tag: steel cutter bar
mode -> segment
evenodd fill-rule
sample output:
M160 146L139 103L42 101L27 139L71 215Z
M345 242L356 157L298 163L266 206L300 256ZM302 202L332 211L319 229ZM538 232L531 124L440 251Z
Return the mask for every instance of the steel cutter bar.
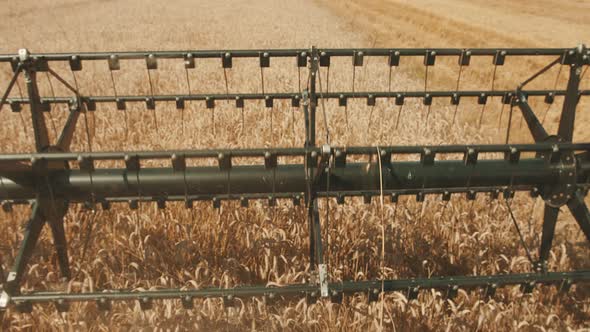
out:
M18 55L0 55L0 62L10 62L15 74L1 100L18 112L21 104L30 104L36 153L0 155L0 200L5 211L10 211L11 204L32 203L32 215L25 228L24 238L0 297L0 309L12 304L28 310L33 302L53 302L58 310L66 310L68 302L96 301L100 309L117 300L139 300L143 310L149 308L152 299L181 299L184 307L192 307L193 298L222 297L227 305L235 298L264 295L269 298L295 295L314 300L322 297L341 302L343 294L365 292L372 301L382 291L401 291L415 299L420 289L439 289L451 298L460 289L483 288L486 295L493 295L497 286L520 285L529 293L537 284L554 285L565 291L573 284L590 282L590 271L547 272L547 262L561 206L567 206L590 243L590 213L584 202L590 180L590 143L572 143L576 108L581 96L590 95L590 90L579 90L583 67L589 65L590 52L583 44L575 48L554 49L349 49L240 50L34 54L22 49ZM294 205L305 204L309 232L310 277L305 284L280 287L246 286L228 289L214 288L191 290L171 289L147 291L113 290L91 293L19 292L24 272L45 223L50 224L62 276L70 277L63 218L70 204L99 205L108 210L111 203L128 203L133 210L141 202L156 202L159 208L165 208L168 201L184 201L187 208L192 208L195 201L210 200L217 209L223 200L238 200L244 208L251 199L267 199L271 206L279 199L291 199ZM331 283L324 257L318 198L334 197L342 205L347 197L363 197L368 204L373 196L386 195L395 203L401 195L416 195L417 201L424 201L425 195L441 195L444 202L450 200L451 195L464 194L473 201L478 193L488 193L492 199L511 199L516 191L529 191L532 196L540 196L545 202L542 240L534 273L484 276L463 276ZM305 124L305 146L300 148L241 149L105 152L69 152L79 115L96 109L96 103L116 103L118 109L125 109L125 103L144 102L147 109L155 109L156 102L175 102L178 109L184 109L186 101L205 101L207 108L214 108L217 100L235 101L236 108L243 108L245 100L264 100L267 108L276 100L290 100L293 107L302 107ZM405 98L422 98L428 106L434 98L449 98L451 104L458 105L462 97L474 98L485 107L489 97L501 97L503 105L508 104L520 110L536 144L416 146L364 147L330 147L327 127L325 145L317 146L316 112L319 100L336 99L345 108L349 99L367 99L368 105L374 105L377 98L394 99L401 111ZM424 91L359 91L354 91L333 92L316 90L320 67L330 67L330 57L351 57L353 68L363 65L365 56L386 56L389 67L398 66L402 57L424 57L424 67L434 66L437 56L457 56L460 67L469 65L472 56L491 56L495 71L508 57L558 56L555 60L528 78L514 90L489 90L459 91L460 73L455 91L428 91L426 76ZM220 58L223 71L232 67L232 58L259 58L263 91L264 67L270 67L272 58L294 58L298 67L307 67L310 75L305 88L293 93L229 93L226 80L226 94L192 94L187 80L188 94L157 95L150 84L150 96L121 96L117 94L112 72L121 69L121 60L145 60L148 72L158 69L158 59L184 59L185 69L196 68L195 59ZM84 61L106 61L113 80L114 96L85 96L52 70L49 63L68 60L72 73L82 70ZM549 135L528 103L528 98L545 97L545 103L553 103L555 96L564 96L564 101L557 135ZM565 90L523 90L524 86L558 64L570 66L570 76ZM70 113L56 142L50 142L43 114L53 103L68 103ZM74 97L40 97L36 76L37 72L48 72L74 93ZM28 98L7 98L20 72L26 78ZM126 163L124 168L96 168L97 161L117 161ZM217 166L186 166L190 159L217 160ZM170 160L170 167L143 167L142 163L149 160ZM239 157L261 158L259 165L239 165ZM417 155L417 160L396 160L398 155ZM354 157L368 157L369 162L357 162ZM439 158L450 154L458 154L463 157ZM286 157L288 162L278 162L279 157Z

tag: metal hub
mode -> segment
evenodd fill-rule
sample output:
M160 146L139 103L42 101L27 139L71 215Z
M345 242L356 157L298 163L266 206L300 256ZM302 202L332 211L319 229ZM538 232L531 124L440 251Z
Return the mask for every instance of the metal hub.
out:
M571 199L577 188L576 183L577 176L576 161L575 154L571 151L563 152L558 149L555 145L552 152L539 154L540 157L544 159L549 163L554 163L558 173L558 177L555 184L551 185L545 185L541 190L541 196L547 204L552 207L560 207L566 204ZM559 143L563 142L563 138L553 135L548 137L545 142L550 142Z

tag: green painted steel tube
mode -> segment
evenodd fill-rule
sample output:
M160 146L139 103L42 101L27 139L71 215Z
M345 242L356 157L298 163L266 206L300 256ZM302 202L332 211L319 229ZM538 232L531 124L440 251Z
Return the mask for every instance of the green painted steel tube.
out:
M559 285L565 282L570 283L588 283L590 279L590 270L554 272L540 274L532 273L482 276L467 276L423 278L376 281L350 281L339 283L330 283L329 289L336 292L349 293L367 292L375 290L379 292L383 288L385 292L396 291L406 291L410 288L424 289L444 289L449 287L456 286L466 289L477 288L484 288L490 285L494 285L498 287L528 283L544 285ZM105 292L83 293L70 293L42 292L13 296L12 301L16 303L23 302L49 302L61 300L69 302L106 300L113 301L148 299L185 299L228 296L243 297L259 296L272 294L282 296L292 295L296 296L318 291L318 286L306 284L293 284L279 287L251 286L243 286L234 288L174 289L166 289L137 292L126 290L116 290Z
M34 198L36 192L51 184L54 195L75 202L81 202L89 200L92 194L99 198L163 197L189 195L223 195L300 193L305 191L305 169L303 164L289 164L267 169L263 166L235 166L229 170L221 170L217 167L190 167L184 171L176 171L171 168L144 168L137 171L123 169L97 169L91 173L81 170L60 170L48 175L49 182L43 177L34 177L30 174L21 174L19 179L0 178L0 200L18 200ZM383 189L387 190L482 187L491 186L497 187L508 186L529 189L559 183L560 164L550 164L541 159L530 158L513 163L503 160L480 160L474 165L465 165L464 161L454 160L435 161L433 165L425 165L420 162L404 161L383 165ZM374 191L380 189L379 163L349 163L344 167L331 169L330 191ZM319 192L326 192L327 175L322 173L317 182ZM579 174L578 178L582 179L583 174Z

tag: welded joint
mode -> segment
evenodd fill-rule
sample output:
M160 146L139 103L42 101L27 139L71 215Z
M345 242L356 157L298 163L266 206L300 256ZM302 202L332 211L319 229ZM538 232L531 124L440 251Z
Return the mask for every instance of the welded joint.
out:
M563 54L561 59L561 63L565 65L576 66L580 67L585 64L588 64L588 61L590 61L590 56L587 51L588 50L585 44L578 44L575 48L571 49Z

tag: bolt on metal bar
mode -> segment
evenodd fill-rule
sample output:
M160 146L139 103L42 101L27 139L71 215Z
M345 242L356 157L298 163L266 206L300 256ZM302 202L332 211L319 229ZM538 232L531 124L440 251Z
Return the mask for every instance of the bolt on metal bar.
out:
M307 49L252 49L248 50L206 50L160 51L114 52L87 52L65 53L34 53L33 57L49 61L70 61L74 56L79 61L108 60L112 55L122 60L142 60L151 55L159 59L184 59L188 53L194 58L218 58L229 52L233 58L259 58L260 53L268 53L269 57L296 57L303 52L310 51ZM389 56L394 52L400 56L424 56L426 51L435 51L437 56L461 56L463 52L467 51L471 52L471 56L495 56L499 50L504 52L505 56L559 56L572 48L505 48L501 49L491 48L475 48L471 49L453 48L365 48L343 49L320 49L328 56L352 57L356 52L361 52L366 56ZM0 58L0 62L12 62L14 54L2 54Z
M530 283L537 285L555 285L560 286L565 280L570 284L590 282L590 270L581 271L540 273L510 274L504 274L484 276L461 276L430 278L418 278L377 281L348 281L340 283L330 283L329 288L334 291L348 294L368 292L374 290L390 292L395 291L405 292L413 288L421 290L434 289L443 290L451 286L456 286L466 289L483 288L493 285L497 287ZM111 301L139 300L143 298L156 299L182 299L187 296L194 298L226 297L230 295L237 298L271 295L286 296L299 296L319 290L317 286L305 284L295 284L275 287L255 286L241 286L233 288L211 288L182 290L178 289L166 289L142 291L115 290L98 292L77 293L40 292L13 296L10 300L14 303L31 302L37 303L50 302L61 300L69 302L92 301L103 299Z

